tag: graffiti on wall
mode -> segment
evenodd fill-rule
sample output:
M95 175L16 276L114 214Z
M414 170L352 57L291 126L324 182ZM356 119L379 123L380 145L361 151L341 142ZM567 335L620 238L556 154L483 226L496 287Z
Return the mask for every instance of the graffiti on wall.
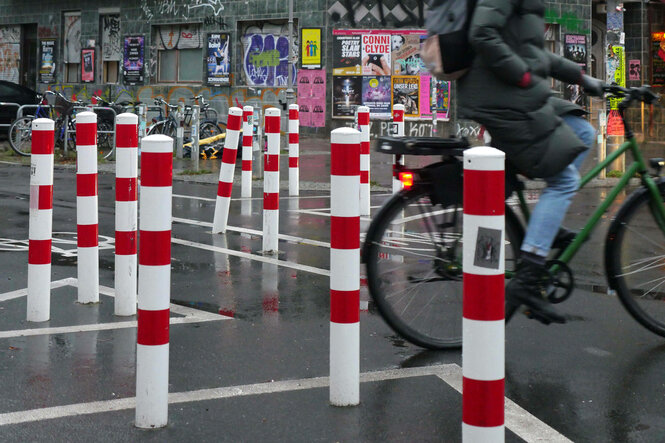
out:
M177 0L141 0L139 4L139 9L141 12L141 18L149 22L155 17L166 17L182 19L186 20L193 16L199 16L202 14L211 14L214 16L219 16L225 10L221 0L194 0L185 4Z
M295 79L296 68L288 63L289 42L288 35L288 26L284 24L276 24L264 22L245 25L241 32L241 40L243 52L242 65L242 74L246 84L250 86L266 86L271 87L286 86L288 82L288 70L292 69L293 80ZM297 47L295 40L293 47Z
M379 23L383 26L390 25L397 27L413 26L420 27L424 27L425 7L423 0L416 0L410 4L416 3L413 7L405 4L404 0L379 0L375 1L355 0L338 0L328 9L328 13L333 21L337 22L343 19L347 20L352 28L361 23L370 25Z
M120 17L116 14L102 15L102 61L118 61L122 59L120 28Z

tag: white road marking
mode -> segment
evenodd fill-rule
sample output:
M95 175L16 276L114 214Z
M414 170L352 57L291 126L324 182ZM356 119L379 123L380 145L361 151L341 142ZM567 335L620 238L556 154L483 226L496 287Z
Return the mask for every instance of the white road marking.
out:
M279 239L294 243L321 247L330 248L330 243L293 236L282 234L278 234ZM172 217L173 222L193 225L212 228L212 223L176 217ZM262 237L263 233L262 231L239 227L227 226L227 231L243 233Z
M318 377L308 379L290 380L215 388L184 392L170 393L168 397L169 404L174 404L258 395L297 391L328 387L329 377ZM135 408L135 397L67 405L0 414L0 426L93 414L125 410ZM571 442L567 438L506 398L506 427L523 439L529 442L545 441L552 442ZM462 375L461 368L455 364L388 370L362 373L359 378L362 383L428 376L436 376L461 393Z
M194 196L179 194L173 194L172 197L177 198L205 201L212 202L216 202L217 199ZM280 200L291 200L296 199L300 200L305 199L328 199L330 198L329 194L324 196L294 196L288 197L286 196L280 197ZM262 201L264 197L255 197L253 198L232 198L231 201Z
M248 253L233 250L186 240L174 238L172 237L171 242L177 244L225 254L238 257L276 265L293 269L300 271L308 272L329 277L330 273L329 270L322 269L305 265L301 265L296 263Z
M131 328L137 328L137 320L128 320L119 322L55 327L38 328L4 331L0 331L0 339L18 337L70 333ZM172 304L170 304L170 311L184 317L176 317L170 318L169 324L173 325L178 324L199 323L213 321L228 320L233 318L224 315L212 313L188 307ZM15 299L27 295L27 288L0 294L0 302ZM52 289L68 286L78 287L78 280L75 278L67 278L50 283ZM100 285L100 294L106 295L111 297L115 297L115 289Z

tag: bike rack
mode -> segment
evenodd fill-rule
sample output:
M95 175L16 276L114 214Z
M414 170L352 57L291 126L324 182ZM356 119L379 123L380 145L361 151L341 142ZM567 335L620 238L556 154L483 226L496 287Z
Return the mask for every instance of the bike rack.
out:
M100 106L75 106L73 111L89 111L97 113L97 111L110 111L113 115L113 129L109 131L96 131L99 133L108 134L112 134L112 144L111 149L113 152L113 158L115 155L115 141L116 143L115 124L116 126L115 118L117 114L113 108ZM69 138L70 130L69 132L68 122L69 118L67 116L65 119L65 132L64 153L67 154L67 142Z
M24 116L24 112L22 112L26 109L33 109L44 108L49 109L49 110L53 108L53 105L47 104L26 104L18 107L17 113L16 115L16 119L18 119Z

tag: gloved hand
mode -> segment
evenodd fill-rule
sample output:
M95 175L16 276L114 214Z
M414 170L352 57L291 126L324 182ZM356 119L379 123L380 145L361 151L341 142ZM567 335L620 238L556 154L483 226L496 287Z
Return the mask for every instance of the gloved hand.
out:
M580 84L588 95L593 96L602 97L604 93L603 88L603 83L602 81L592 77L584 74L581 79Z

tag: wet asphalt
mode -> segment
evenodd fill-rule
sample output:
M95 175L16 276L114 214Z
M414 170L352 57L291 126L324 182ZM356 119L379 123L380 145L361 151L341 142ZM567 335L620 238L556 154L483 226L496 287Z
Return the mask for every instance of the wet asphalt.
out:
M461 395L439 377L428 375L363 382L359 407L338 408L328 405L328 388L323 387L171 403L167 428L143 432L133 427L134 411L130 409L3 425L7 413L134 397L136 330L131 327L85 332L58 332L25 337L1 335L6 331L104 323L122 323L129 319L113 317L113 298L102 294L99 305L77 305L75 287L69 284L52 290L51 321L37 324L25 322L25 296L0 302L0 441L461 441ZM209 183L194 183L176 175L173 194L201 199L174 197L173 214L172 279L171 298L174 305L233 318L171 325L169 392L173 393L253 385L267 387L291 380L314 379L328 376L329 283L324 271L329 269L329 249L301 240L280 241L279 259L316 268L321 272L276 265L216 251L227 249L260 256L261 236L236 230L213 236L205 223L212 222L216 185ZM604 293L602 261L604 233L615 205L573 263L579 288L560 308L571 316L570 323L548 327L518 315L506 330L506 397L562 436L573 441L663 441L665 437L665 340L641 328L623 309L617 299ZM0 295L27 287L27 249L17 242L28 238L29 167L0 163ZM324 143L306 140L301 147L303 190L299 199L281 193L280 234L329 243L329 192L326 186L330 162ZM451 364L461 366L461 351L425 351L404 341L388 328L370 303L360 316L361 372L431 368ZM52 281L76 277L75 233L75 171L71 167L55 169L53 232L58 232L53 258ZM113 174L100 173L100 283L113 288ZM261 190L257 179L252 201L232 201L229 226L261 231ZM608 189L598 187L580 192L572 205L566 225L578 229ZM390 159L372 156L373 206L379 206L388 196ZM523 441L509 426L506 441ZM552 439L525 432L525 440ZM216 163L201 162L202 167L216 170ZM207 179L200 176L195 180L216 182L216 173ZM282 159L282 181L288 176ZM240 189L236 184L233 195L238 198ZM175 164L187 169L187 160ZM363 289L361 300L369 300Z

